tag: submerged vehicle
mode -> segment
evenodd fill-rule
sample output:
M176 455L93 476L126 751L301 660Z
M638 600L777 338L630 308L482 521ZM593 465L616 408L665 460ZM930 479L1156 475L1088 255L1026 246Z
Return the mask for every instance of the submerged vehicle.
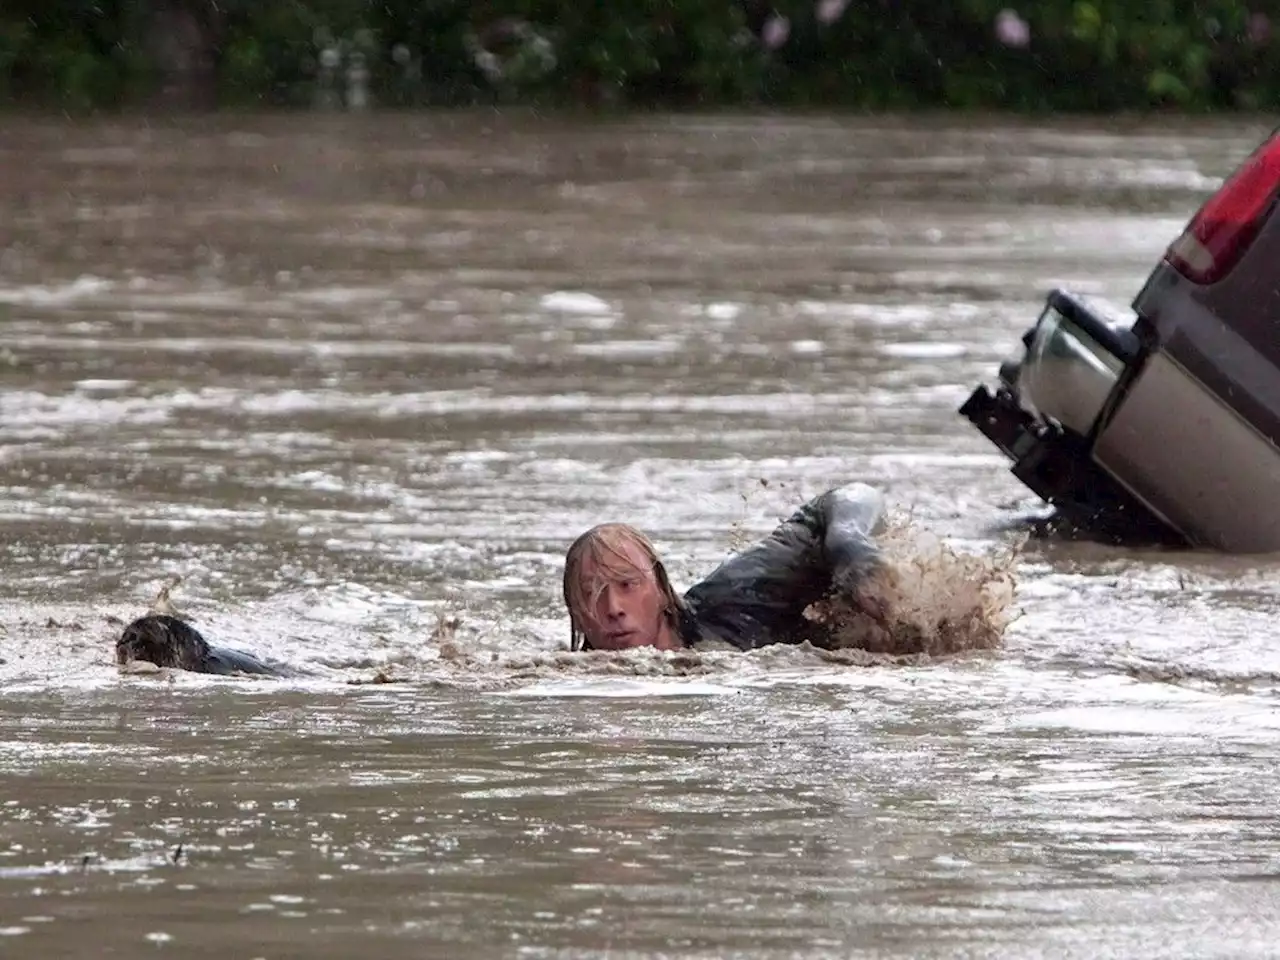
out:
M1001 365L996 386L978 386L959 410L1012 461L1011 471L1075 531L1104 539L1174 543L1240 553L1280 551L1280 216L1274 216L1280 184L1280 132L1263 142L1198 210L1132 301L1133 314L1119 319L1066 290L1053 289L1037 322L1022 338L1023 354Z

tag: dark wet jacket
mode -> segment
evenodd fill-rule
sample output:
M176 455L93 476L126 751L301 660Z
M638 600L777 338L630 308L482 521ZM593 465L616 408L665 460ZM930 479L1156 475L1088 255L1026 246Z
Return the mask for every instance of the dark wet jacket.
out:
M777 643L823 642L824 628L804 618L804 609L839 586L842 591L854 589L879 563L880 553L873 536L881 529L884 507L883 497L876 489L857 483L830 490L805 504L766 537L725 562L684 594L686 609L681 611L679 632L686 645L716 638L744 650Z
M273 676L280 675L279 670L264 663L252 655L238 650L210 645L199 671L214 674L230 675L239 673L243 674Z

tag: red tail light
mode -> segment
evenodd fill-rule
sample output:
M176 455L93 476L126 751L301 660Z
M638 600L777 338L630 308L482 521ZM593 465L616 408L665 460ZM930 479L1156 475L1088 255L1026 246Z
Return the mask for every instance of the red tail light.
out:
M1207 284L1215 282L1227 274L1243 255L1255 238L1275 202L1280 179L1280 132L1259 147L1209 200L1201 207L1184 232L1169 248L1167 258L1176 269L1193 282Z

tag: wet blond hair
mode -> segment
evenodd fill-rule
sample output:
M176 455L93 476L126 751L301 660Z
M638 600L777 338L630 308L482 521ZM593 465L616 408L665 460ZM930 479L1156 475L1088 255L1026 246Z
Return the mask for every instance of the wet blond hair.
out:
M587 624L595 620L593 611L608 581L625 579L637 573L652 573L665 600L664 613L678 636L683 604L671 585L668 575L652 543L641 531L625 523L606 523L595 526L578 537L568 549L565 560L563 589L565 603L570 616L571 636L571 651L592 649L587 638ZM623 551L628 546L638 547L650 569L639 568ZM598 573L591 585L584 583L582 571L588 561L593 562Z

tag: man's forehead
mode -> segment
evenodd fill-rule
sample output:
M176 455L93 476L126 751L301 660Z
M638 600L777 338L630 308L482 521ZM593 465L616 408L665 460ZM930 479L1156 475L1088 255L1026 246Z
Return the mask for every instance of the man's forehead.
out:
M652 563L647 553L641 545L629 539L621 538L611 543L601 544L584 558L582 573L588 577L615 577L619 575L650 572Z

